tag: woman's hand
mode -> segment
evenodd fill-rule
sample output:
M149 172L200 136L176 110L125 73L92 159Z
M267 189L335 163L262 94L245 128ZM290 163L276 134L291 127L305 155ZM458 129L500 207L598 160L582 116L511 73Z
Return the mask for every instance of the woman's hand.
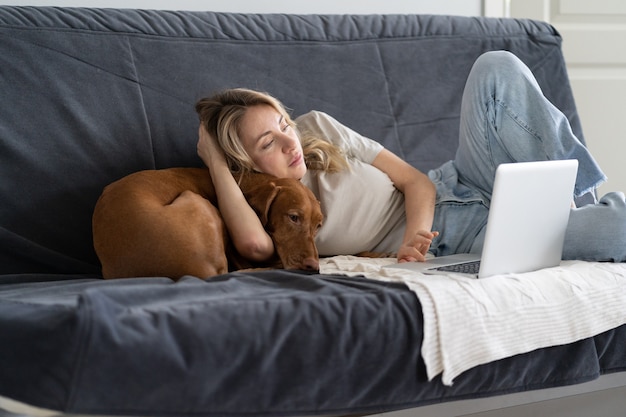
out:
M226 164L226 159L223 151L215 138L210 135L202 123L199 126L198 134L197 151L198 154L205 164L210 169L217 163L221 163Z
M397 258L399 263L408 262L423 262L432 242L433 239L440 234L436 231L432 231L420 230L409 240L401 245L398 251Z
M417 261L424 261L432 240L440 233L431 231L434 216L436 193L435 187L428 177L410 165L388 150L382 150L373 162L374 166L387 174L396 188L404 194L407 224L403 240L397 255L398 262Z

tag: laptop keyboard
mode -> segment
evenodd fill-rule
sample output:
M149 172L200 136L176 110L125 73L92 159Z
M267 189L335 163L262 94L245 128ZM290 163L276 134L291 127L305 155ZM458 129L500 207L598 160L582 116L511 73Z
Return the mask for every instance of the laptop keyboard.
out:
M435 268L434 269L438 271L451 272L459 273L476 274L479 272L480 264L480 259L475 261L467 262L456 264L443 266Z

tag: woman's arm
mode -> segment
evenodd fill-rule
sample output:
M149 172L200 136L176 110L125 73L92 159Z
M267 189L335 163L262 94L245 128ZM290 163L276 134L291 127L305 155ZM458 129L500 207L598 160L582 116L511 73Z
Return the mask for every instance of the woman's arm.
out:
M197 146L197 152L209 169L218 200L219 209L237 251L244 257L253 261L263 261L269 259L274 253L274 247L271 238L266 232L254 210L250 207L237 183L231 173L222 150L217 143L208 133L202 124L199 129L199 138Z
M424 261L432 240L439 233L431 231L434 215L436 192L434 185L427 176L388 150L383 149L372 162L374 166L387 174L396 188L404 194L407 225L402 244L398 250L397 258L399 262L416 261Z

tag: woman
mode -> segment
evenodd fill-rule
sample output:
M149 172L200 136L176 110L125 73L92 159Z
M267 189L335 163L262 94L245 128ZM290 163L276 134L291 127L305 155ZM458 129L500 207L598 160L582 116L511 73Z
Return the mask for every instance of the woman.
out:
M573 134L566 117L544 97L529 69L512 54L505 52L489 52L477 60L467 80L461 108L460 143L455 158L425 175L377 143L361 136L323 113L312 112L292 121L280 102L265 94L238 88L199 101L196 107L201 119L199 132L198 153L210 170L216 190L220 209L238 251L244 256L256 261L268 259L274 252L272 241L245 200L232 174L238 171L260 171L277 176L301 179L320 199L325 216L325 223L316 240L320 255L353 254L364 251L397 253L398 262L423 261L429 251L438 256L453 253L481 251L496 167L501 163L574 158L579 159L579 175L575 190L577 196L593 190L605 180L604 175L586 149ZM624 261L626 209L623 193L608 194L600 203L572 210L564 251L564 259L576 259Z

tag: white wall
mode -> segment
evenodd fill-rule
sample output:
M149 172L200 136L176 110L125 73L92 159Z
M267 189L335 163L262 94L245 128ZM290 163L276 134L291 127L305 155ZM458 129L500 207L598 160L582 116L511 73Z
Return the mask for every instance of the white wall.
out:
M470 16L477 16L482 14L482 0L313 0L305 1L283 0L0 0L1 5L66 6L156 9L177 10L199 10L227 12L270 13L335 13L340 14L347 13L370 14L368 13L451 14Z

